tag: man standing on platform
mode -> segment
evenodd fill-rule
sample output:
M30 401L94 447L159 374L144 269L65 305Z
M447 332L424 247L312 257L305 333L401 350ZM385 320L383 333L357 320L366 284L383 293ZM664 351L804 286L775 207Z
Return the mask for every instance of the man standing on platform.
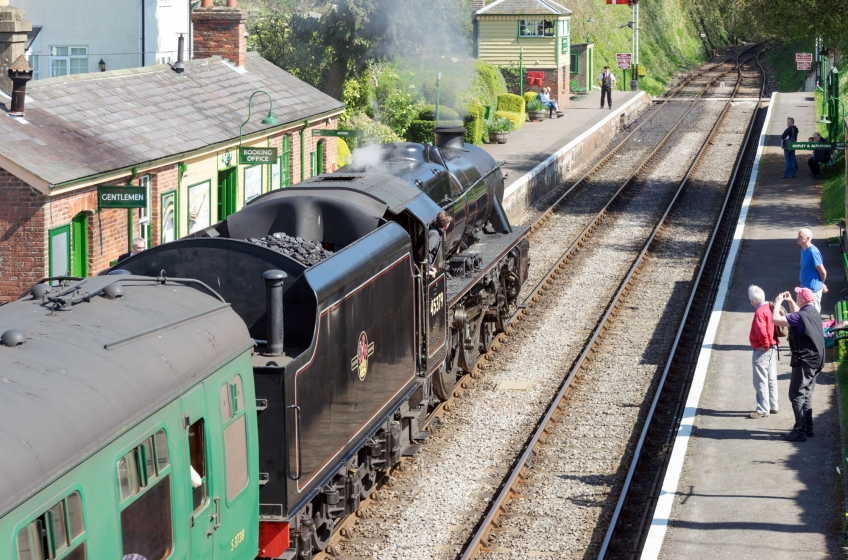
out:
M601 87L601 103L600 108L603 109L605 95L610 110L612 109L611 94L611 90L616 86L616 78L609 70L609 66L604 66L604 71L598 78L598 82Z
M819 313L821 312L821 301L823 292L827 292L827 288L825 282L827 274L820 251L812 243L812 233L810 229L803 228L798 231L797 238L797 242L800 247L800 287L804 288L808 288L815 294L814 306Z
M789 293L785 292L777 296L772 316L773 325L789 327L789 334L791 377L789 389L789 397L793 410L795 421L792 431L782 436L787 440L803 442L814 435L813 428L812 399L817 375L822 370L824 363L824 339L820 315L812 304L815 298L814 292L807 288L795 287L796 301L792 301ZM792 313L780 317L780 308L786 299Z
M762 418L778 412L778 394L776 356L778 343L774 335L774 325L772 321L772 312L762 289L755 285L751 285L748 290L750 304L755 307L755 313L749 336L749 341L753 350L752 358L753 378L757 404L756 411L750 413L749 417L753 419Z

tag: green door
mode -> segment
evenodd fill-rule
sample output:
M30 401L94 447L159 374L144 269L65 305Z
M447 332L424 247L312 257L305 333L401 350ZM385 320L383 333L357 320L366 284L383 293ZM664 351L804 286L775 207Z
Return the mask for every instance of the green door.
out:
M217 221L221 222L236 211L237 197L237 168L234 167L218 173L218 190Z
M219 506L210 499L210 495L221 495L214 484L218 483L209 460L210 455L220 455L220 449L215 449L210 445L209 426L215 424L209 420L207 412L206 393L202 384L180 398L184 422L184 442L186 450L187 464L183 466L186 479L192 482L188 486L191 490L186 503L190 503L190 512L188 518L178 520L178 524L190 529L190 557L214 559L217 520L215 508Z
M325 154L325 140L318 141L317 152L317 166L316 170L315 175L323 174Z
M81 212L72 219L71 229L72 249L71 258L72 264L71 271L73 276L80 277L84 277L88 276L87 259L87 217L85 213Z
M239 374L237 370L230 370L217 387L209 383L207 387L207 400L210 404L210 424L214 419L217 429L209 431L213 449L223 449L223 453L212 453L212 473L222 473L216 480L212 497L214 512L218 517L216 533L215 558L254 558L257 544L253 530L258 516L258 465L252 463L248 457L256 457L255 417L248 418L248 403L256 403L251 379ZM253 430L253 437L249 437L248 429Z
M71 270L71 229L70 225L66 225L49 230L49 277L55 277L67 275Z

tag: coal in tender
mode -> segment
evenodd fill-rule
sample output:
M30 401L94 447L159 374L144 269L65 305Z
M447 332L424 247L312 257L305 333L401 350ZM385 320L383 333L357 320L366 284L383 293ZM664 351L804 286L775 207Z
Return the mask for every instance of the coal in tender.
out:
M323 248L320 243L314 242L298 237L291 237L284 233L274 233L261 238L248 238L246 241L265 247L287 256L308 267L317 264L324 259L329 257L334 253Z

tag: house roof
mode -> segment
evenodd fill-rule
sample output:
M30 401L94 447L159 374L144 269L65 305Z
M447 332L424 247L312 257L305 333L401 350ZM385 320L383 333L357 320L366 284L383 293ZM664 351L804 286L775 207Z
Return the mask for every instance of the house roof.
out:
M495 2L478 11L476 15L571 15L572 11L557 3L550 0L496 0Z
M243 68L237 68L218 57L187 61L184 74L179 75L166 65L66 76L32 82L28 85L25 118L15 118L0 114L0 166L9 161L9 171L15 173L15 166L52 186L195 151L238 138L240 124L248 117L248 97L256 90L266 90L273 99L273 113L281 125L292 124L312 117L343 109L343 104L291 75L255 53L249 52ZM274 128L261 123L268 110L267 96L259 94L254 99L251 119L244 127L244 135ZM8 113L8 98L0 107Z

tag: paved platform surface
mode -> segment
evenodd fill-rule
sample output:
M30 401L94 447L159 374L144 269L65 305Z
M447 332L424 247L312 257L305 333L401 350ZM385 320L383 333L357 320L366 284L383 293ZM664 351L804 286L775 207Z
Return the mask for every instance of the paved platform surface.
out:
M541 122L527 122L518 130L510 133L506 144L487 144L482 147L498 161L508 161L503 169L509 173L506 183L507 188L550 156L610 115L611 109L600 109L600 91L596 91L570 102L563 110L564 117L550 119L546 118ZM613 113L618 113L620 108L641 92L631 92L615 91L613 95Z
M779 93L769 125L758 180L724 313L717 334L695 425L695 434L689 446L660 559L788 559L837 558L842 491L836 468L840 463L840 437L832 361L819 376L814 395L815 436L802 443L787 442L779 436L793 427L793 413L788 401L789 357L783 351L778 367L780 413L756 421L746 417L755 407L748 339L753 310L746 296L749 284L761 285L770 300L780 291L790 290L798 284L799 252L795 239L799 227L812 227L815 244L823 253L829 291L823 298L822 315L831 314L840 292L846 285L838 247L828 247L825 238L838 235L838 228L822 224L820 205L821 185L808 176L807 152L798 152L798 178L782 180L783 156L778 144L788 116L794 117L803 140L815 131L815 111L810 93Z

